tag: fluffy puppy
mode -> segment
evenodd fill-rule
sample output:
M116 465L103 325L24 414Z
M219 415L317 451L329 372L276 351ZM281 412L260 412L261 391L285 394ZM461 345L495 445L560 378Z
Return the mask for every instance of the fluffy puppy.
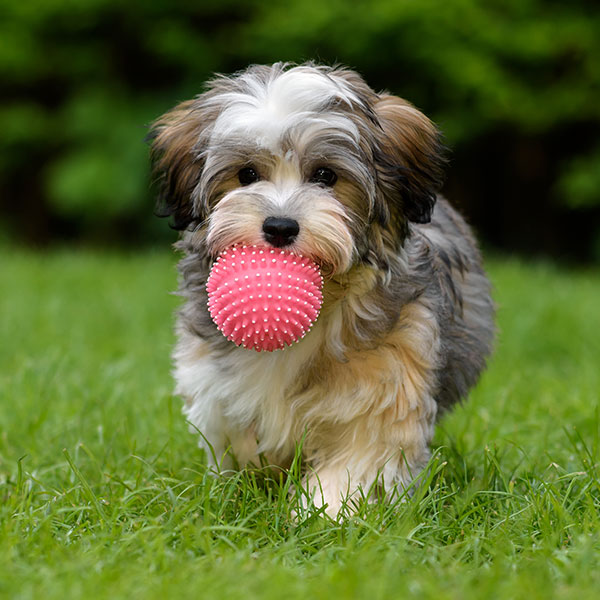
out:
M492 347L493 306L478 250L468 226L443 198L436 196L442 178L443 156L436 127L405 99L374 91L353 71L310 64L295 66L280 64L252 67L231 77L216 77L203 94L172 109L152 125L152 157L160 188L159 207L184 234L176 246L182 252L180 293L186 299L177 319L178 342L174 353L176 392L184 398L187 418L202 434L200 442L217 468L237 464L258 463L261 452L271 464L287 466L301 440L307 491L333 515L360 489L366 491L376 482L387 495L406 488L427 463L436 416L466 395L478 378ZM208 314L205 284L213 261L222 250L234 243L276 245L310 258L320 265L325 281L321 315L305 338L291 347L271 353L238 348L219 332ZM282 224L279 232L265 231L265 220Z

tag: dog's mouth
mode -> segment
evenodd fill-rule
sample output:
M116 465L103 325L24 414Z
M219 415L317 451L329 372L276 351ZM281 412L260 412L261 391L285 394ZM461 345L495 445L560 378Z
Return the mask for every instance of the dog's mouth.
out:
M245 247L262 249L269 252L272 250L277 252L282 251L298 257L308 259L317 265L321 274L325 280L331 279L336 273L336 267L333 263L317 253L309 251L299 244L294 242L283 247L271 244L264 240L258 243L253 240L241 240L222 248L213 248L211 252L211 265L228 249L234 247Z
M329 262L313 252L306 251L296 244L291 244L283 247L272 245L267 242L257 243L253 241L240 241L229 245L224 248L217 248L212 250L211 255L211 262L214 262L218 257L229 249L234 247L241 248L247 248L260 249L269 252L274 251L278 253L282 251L288 254L301 258L308 259L317 265L323 274L333 272L334 266Z

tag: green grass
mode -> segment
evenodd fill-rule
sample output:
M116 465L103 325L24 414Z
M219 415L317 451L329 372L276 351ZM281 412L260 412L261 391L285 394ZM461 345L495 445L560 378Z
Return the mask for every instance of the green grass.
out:
M600 387L600 273L591 271L570 272L542 264L526 265L510 260L491 260L488 268L496 287L500 330L495 358L468 403L442 419L435 438L436 452L425 484L412 499L398 506L364 506L355 517L339 524L313 515L293 520L285 481L247 472L223 481L206 475L202 454L180 414L180 401L171 395L169 352L173 342L172 313L179 299L166 293L176 287L174 260L167 252L130 255L59 251L44 255L5 250L0 267L0 597L13 598L267 598L461 598L597 598L600 585L599 391Z

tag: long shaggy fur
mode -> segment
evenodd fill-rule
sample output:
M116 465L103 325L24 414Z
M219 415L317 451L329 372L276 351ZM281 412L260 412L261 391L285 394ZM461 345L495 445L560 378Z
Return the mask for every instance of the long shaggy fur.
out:
M256 461L262 452L272 464L287 465L300 439L307 469L306 484L316 500L336 515L343 500L381 480L387 494L406 488L427 462L436 415L464 397L479 377L491 349L493 334L493 305L477 246L466 223L437 192L442 180L443 157L437 129L422 113L401 98L373 92L356 73L342 68L278 65L252 67L236 76L215 78L205 93L174 108L153 125L152 157L160 188L159 207L184 232L177 248L185 254L179 265L184 303L177 320L178 343L174 354L176 390L185 400L185 414L202 433L201 445L210 444L220 465ZM213 260L221 250L234 243L265 244L261 225L268 216L295 219L301 230L288 248L318 262L326 279L322 312L311 332L297 345L274 353L259 353L234 346L218 330L208 314L205 284ZM338 175L334 185L323 185L313 175L324 166ZM239 170L252 167L258 179L248 185L240 185Z

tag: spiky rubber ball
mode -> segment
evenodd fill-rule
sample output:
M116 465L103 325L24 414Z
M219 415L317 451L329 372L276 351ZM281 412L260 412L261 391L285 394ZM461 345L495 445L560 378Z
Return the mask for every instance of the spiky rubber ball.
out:
M211 317L225 337L239 346L258 351L272 351L284 348L303 338L317 318L321 309L323 280L318 266L311 260L282 249L264 246L235 245L223 250L214 263L207 282L208 306Z

